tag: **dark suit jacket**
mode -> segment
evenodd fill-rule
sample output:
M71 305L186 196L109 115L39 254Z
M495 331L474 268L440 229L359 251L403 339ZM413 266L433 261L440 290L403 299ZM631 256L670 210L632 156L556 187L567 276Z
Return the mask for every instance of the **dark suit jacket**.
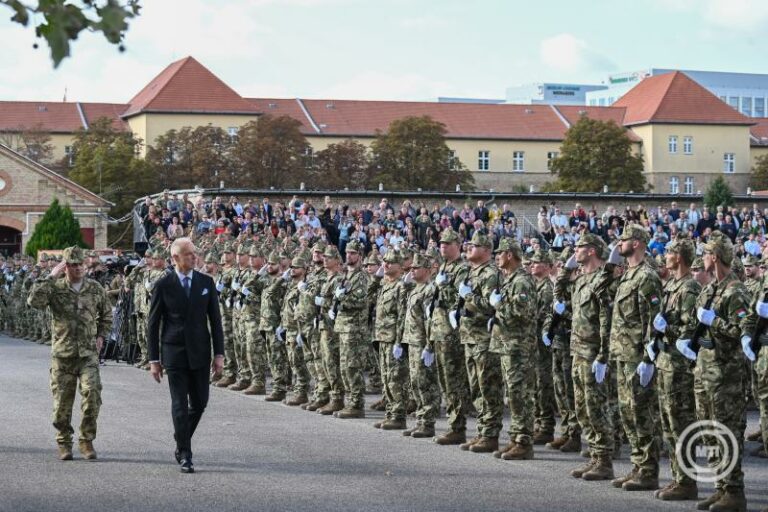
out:
M194 271L192 276L190 297L188 299L176 271L171 271L158 280L153 290L148 323L148 356L151 361L160 360L164 367L171 369L197 369L211 365L211 341L215 355L224 355L224 339L218 297L214 282L210 276ZM162 356L159 350L162 341Z

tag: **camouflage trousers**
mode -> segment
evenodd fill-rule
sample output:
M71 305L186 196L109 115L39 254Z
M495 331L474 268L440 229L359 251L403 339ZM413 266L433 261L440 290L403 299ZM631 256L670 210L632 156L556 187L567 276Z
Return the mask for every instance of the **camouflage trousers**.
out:
M304 363L310 376L310 381L317 383L318 379L316 364L320 360L316 361L313 346L313 342L315 342L315 337L319 343L319 338L313 335L314 328L305 329L300 323L297 327L302 336L303 344L302 350Z
M340 363L340 348L338 335L331 330L327 329L320 330L320 341L322 362L328 382L330 398L333 400L344 398L344 385L342 379Z
M762 346L758 354L756 362L754 364L754 373L756 374L755 387L755 396L759 407L760 415L760 429L762 433L762 440L764 449L768 454L768 346Z
M618 401L623 429L627 436L631 450L630 458L634 467L638 469L641 475L657 479L659 472L659 460L660 452L657 423L659 402L656 392L654 379L645 388L640 384L637 372L637 363L617 361L616 366L618 390Z
M679 460L676 455L676 447L684 430L696 420L693 374L689 371L659 369L657 366L656 375L656 382L659 401L661 424L664 438L669 448L669 454L671 469L674 480L678 483L687 485L695 482L686 475L681 468L684 464L691 466L684 460ZM690 467L687 472L691 473Z
M145 363L149 362L148 361L147 323L147 317L142 313L137 313L136 318L136 340L141 353L141 360L138 362Z
M368 375L368 387L373 391L379 391L382 387L382 382L378 350L373 344L372 340L367 344L368 348L366 352L366 365L365 369Z
M293 379L292 386L292 392L296 395L308 395L311 377L304 356L305 352L311 352L308 347L299 347L296 338L299 331L290 329L285 332L287 355L290 366Z
M534 428L534 408L536 385L536 374L533 367L537 364L534 360L529 348L523 349L513 348L511 352L501 355L501 370L506 388L510 414L509 436L511 441L525 445L531 445Z
M595 457L611 456L614 448L614 432L613 417L608 403L610 387L607 379L598 385L592 372L592 362L579 356L573 356L572 370L574 389L574 404L577 418L588 443L591 455Z
M440 341L435 341L435 349L437 366L439 373L439 382L443 392L446 404L447 423L451 431L462 433L466 432L466 421L470 398L465 356L465 349L458 339L453 337L449 337Z
M465 344L465 359L471 396L477 412L477 425L478 435L490 438L497 438L502 428L503 408L503 379L501 373L501 363L499 354L490 352L487 344Z
M409 391L407 386L409 371L409 352L407 344L403 346L403 353L401 359L396 359L392 353L395 343L380 342L379 347L384 396L386 399L386 420L406 421L406 407L409 396Z
M246 374L253 385L262 386L266 386L267 355L266 342L264 337L258 329L258 320L254 315L249 315L244 327L246 336L246 348L247 370L241 368L241 375Z
M535 416L534 429L545 434L553 434L555 427L555 413L556 401L554 392L553 375L553 365L552 350L544 345L541 341L536 340L535 345Z
M232 321L233 348L235 357L237 374L237 380L246 383L250 383L251 379L250 368L248 364L247 337L248 313L246 309L241 309L233 308Z
M314 374L315 386L312 399L319 402L327 402L330 397L330 387L325 367L323 361L321 343L321 333L319 329L311 327L307 329L306 339L309 339L309 351L311 351L311 363L307 364L314 368ZM306 346L305 348L305 360L308 355Z
M367 359L367 352L370 346L364 334L357 331L338 333L340 351L339 352L342 381L346 395L346 407L357 409L363 409L365 404L365 385L364 370Z
M572 437L577 438L581 436L581 427L576 416L574 401L574 390L572 372L572 358L570 352L570 345L566 344L561 348L553 348L552 369L555 397L561 420L560 430L562 436L570 438Z
M100 378L98 356L93 356L82 358L52 358L50 372L50 385L53 397L53 425L57 432L56 439L58 444L72 446L74 430L71 425L72 414L78 383L80 387L81 403L81 410L80 441L94 441L97 431L97 419L102 402L101 397L102 386Z
M222 375L223 378L228 378L235 379L237 376L237 360L235 352L235 345L233 323L233 317L232 308L227 307L222 303L220 308L224 339L224 365Z
M426 367L421 359L422 347L410 344L408 348L409 366L409 373L413 392L417 405L415 413L418 425L433 428L440 412L441 398L438 374L438 370L434 362L430 367Z
M270 371L272 378L272 393L277 394L285 394L291 382L291 377L285 341L278 341L273 329L268 331L263 331L263 335L266 341L267 356L269 363Z
M715 487L721 489L739 491L743 490L744 485L741 465L743 453L744 431L746 427L746 417L745 398L743 394L743 379L746 377L741 357L735 357L727 362L717 361L703 361L701 352L694 370L694 390L698 420L716 420L732 431L739 447L735 454L730 449L726 460L722 450L713 450L714 456L709 458L708 465L715 468L726 468L735 457L734 468L729 474L722 474ZM714 440L704 437L702 442L713 445Z

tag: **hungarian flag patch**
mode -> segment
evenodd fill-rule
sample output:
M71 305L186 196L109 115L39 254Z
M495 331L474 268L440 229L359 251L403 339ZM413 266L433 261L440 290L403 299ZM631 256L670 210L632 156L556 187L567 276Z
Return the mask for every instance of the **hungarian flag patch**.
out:
M653 305L658 305L660 302L660 300L658 296L656 295L652 295L650 298L650 303Z
M746 309L742 308L736 311L736 313L737 317L740 318L740 319L745 317L747 313Z

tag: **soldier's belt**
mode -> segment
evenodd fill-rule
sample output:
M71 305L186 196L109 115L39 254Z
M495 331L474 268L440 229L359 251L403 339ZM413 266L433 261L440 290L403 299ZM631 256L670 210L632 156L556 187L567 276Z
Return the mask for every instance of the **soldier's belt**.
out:
M701 348L710 349L710 350L714 348L715 344L712 340L700 339L699 344Z

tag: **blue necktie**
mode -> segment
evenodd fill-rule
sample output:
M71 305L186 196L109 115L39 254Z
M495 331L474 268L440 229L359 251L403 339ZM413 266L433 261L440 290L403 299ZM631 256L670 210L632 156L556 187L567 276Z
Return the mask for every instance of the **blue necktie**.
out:
M190 285L190 278L185 276L183 280L183 285L187 298L189 298L191 290Z

